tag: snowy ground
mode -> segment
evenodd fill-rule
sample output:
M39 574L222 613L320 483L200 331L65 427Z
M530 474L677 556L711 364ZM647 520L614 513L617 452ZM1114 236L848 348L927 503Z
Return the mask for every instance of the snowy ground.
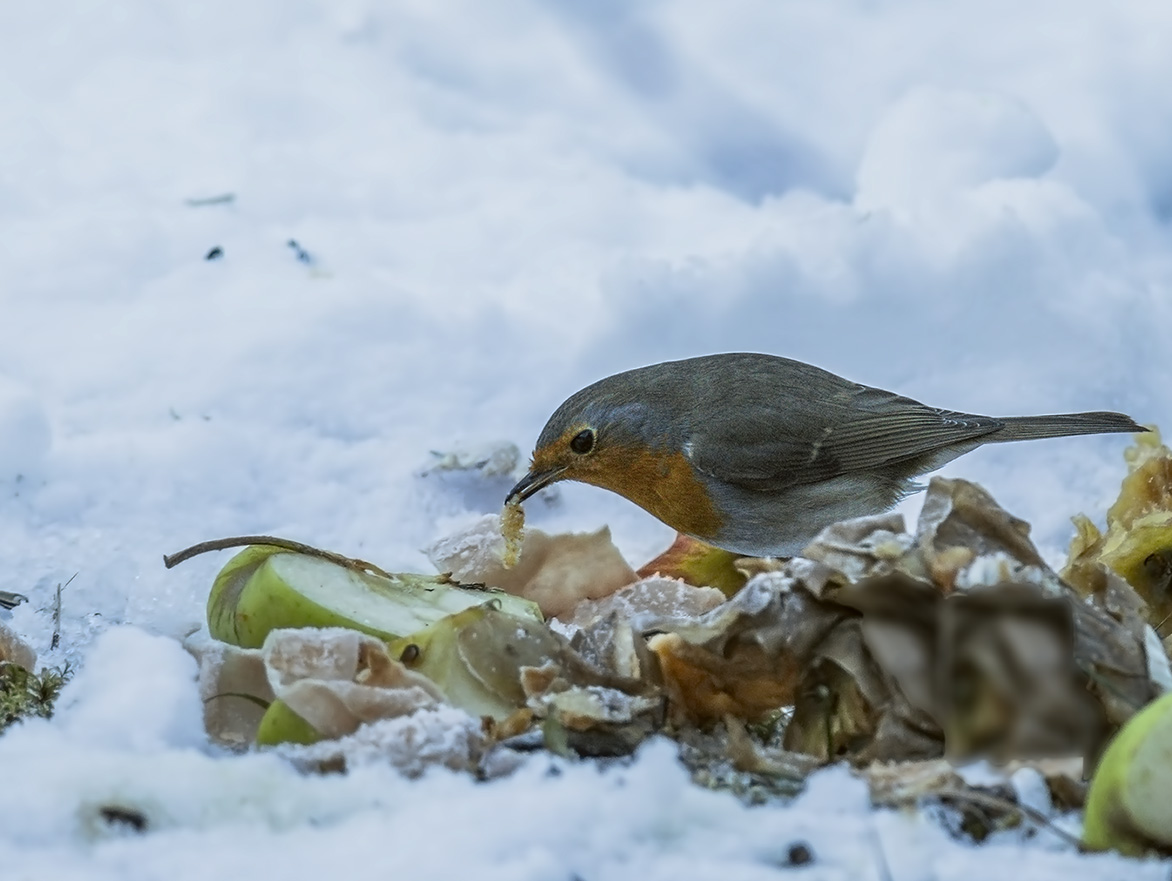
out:
M49 663L82 662L59 717L0 738L0 766L9 800L0 832L3 878L336 877L348 872L501 879L774 877L790 841L808 841L817 855L809 877L881 878L880 849L892 878L1164 876L1167 867L1077 856L1041 839L971 848L926 825L866 812L860 786L833 769L793 808L752 809L689 786L665 746L652 746L628 769L533 765L490 786L439 773L412 784L379 767L340 778L304 779L269 756L221 757L203 743L192 664L175 640L197 624L221 554L164 571L160 555L207 537L275 532L403 570L428 570L421 546L499 503L508 482L480 488L418 475L432 452L510 439L526 450L565 395L606 373L666 358L732 349L783 353L941 406L996 415L1115 408L1171 429L1172 223L1172 7L1154 2L832 0L813 2L650 0L646 2L289 0L0 3L0 546L6 550L0 587L32 598L9 618ZM1122 438L1084 438L979 450L946 469L985 484L1059 560L1078 509L1100 518L1123 476ZM664 548L671 532L623 500L573 485L531 519L549 530L610 527L636 566ZM95 830L92 805L122 797L151 807L159 832L110 838ZM61 650L49 652L51 591L77 572L65 595ZM231 203L190 205L229 192Z

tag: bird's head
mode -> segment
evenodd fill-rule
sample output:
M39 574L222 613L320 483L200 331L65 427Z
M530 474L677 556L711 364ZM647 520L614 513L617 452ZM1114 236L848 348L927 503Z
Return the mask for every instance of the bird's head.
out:
M629 497L626 486L633 467L652 450L656 427L647 404L622 395L623 388L605 380L577 393L562 404L550 418L538 438L528 472L511 491L506 501L525 500L546 486L558 481L573 480L598 486Z
M725 521L686 452L689 435L689 388L680 388L670 364L611 376L573 395L553 413L539 437L528 472L510 491L505 504L523 501L544 487L561 480L574 480L596 486L624 496L676 530L702 538L715 536Z

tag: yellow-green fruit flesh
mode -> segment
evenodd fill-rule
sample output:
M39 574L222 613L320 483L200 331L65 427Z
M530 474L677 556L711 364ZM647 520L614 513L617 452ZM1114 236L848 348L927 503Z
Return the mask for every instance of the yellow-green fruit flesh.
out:
M309 745L323 739L319 732L278 698L270 704L259 724L255 738L257 744L271 746L286 743Z
M1091 850L1115 850L1126 855L1140 856L1153 851L1172 854L1172 693L1151 703L1124 725L1104 753L1089 790L1084 821L1083 844Z
M641 577L647 577L657 574L667 577L681 579L690 585L715 587L728 597L735 595L747 582L747 576L735 568L735 564L743 555L716 548L679 533L672 545L662 554L639 569L637 574Z
M468 609L456 614L448 616L417 634L402 639L389 646L392 657L403 657L410 668L428 677L441 691L448 702L474 716L489 716L501 721L517 708L517 704L491 691L470 669L460 650L459 637L464 629L484 620L491 610L482 607Z
M387 641L421 630L448 615L496 598L510 613L540 620L540 613L534 603L511 595L459 587L440 577L407 574L387 578L353 570L321 558L263 547L250 547L227 563L213 585L207 609L210 634L216 639L246 648L259 648L270 631L281 628L345 626Z
M259 567L271 556L281 552L278 548L251 546L234 556L221 570L214 582L207 604L207 615L210 635L215 639L237 645L242 645L236 632L236 610L238 599Z
M538 668L560 659L564 643L539 621L510 614L489 603L448 616L421 632L392 643L389 652L413 670L427 676L443 693L448 702L472 715L489 716L501 722L526 704L526 694L521 681L523 667Z

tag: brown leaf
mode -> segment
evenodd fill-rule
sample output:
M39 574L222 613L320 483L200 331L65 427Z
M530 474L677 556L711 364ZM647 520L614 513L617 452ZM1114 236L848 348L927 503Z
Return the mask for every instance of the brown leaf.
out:
M804 590L795 589L796 579L784 572L755 576L737 596L702 616L689 620L668 619L654 627L667 632L652 638L648 646L657 656L676 718L704 725L730 714L752 720L793 701L798 678L808 658L840 618L852 616L849 610L820 602Z
M647 576L632 584L621 588L601 599L580 601L568 618L562 617L567 623L580 628L584 628L611 615L624 619L634 627L642 629L648 622L677 618L683 619L696 617L722 604L726 596L714 587L698 587L674 577Z
M1103 709L1086 693L1086 684L1075 663L1072 606L1066 597L1051 597L1035 584L1000 584L950 596L942 608L940 669L945 682L953 686L944 690L947 752L953 756L987 755L999 760L1077 751L1084 754L1093 749L1105 726Z
M637 580L636 575L613 544L608 527L591 534L564 534L551 536L538 529L526 529L519 559L514 566L506 567L503 558L504 542L500 534L500 518L489 514L467 529L435 543L425 551L439 571L450 572L457 581L464 583L481 583L536 602L546 617L569 616L581 600L604 597Z
M1044 562L1029 538L1029 524L1003 510L983 488L970 482L936 477L930 481L916 531L916 542L930 571L936 574L949 571L968 554L960 554L958 559L949 559L948 555L959 553L950 549L961 548L977 557L989 555L999 552L1022 564L1044 567Z

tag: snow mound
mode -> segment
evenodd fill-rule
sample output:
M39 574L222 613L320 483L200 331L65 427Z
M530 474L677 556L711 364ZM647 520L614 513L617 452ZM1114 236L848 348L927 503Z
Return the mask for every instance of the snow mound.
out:
M1054 138L1040 118L1023 103L1008 96L988 92L917 87L888 109L870 136L857 174L857 204L864 209L910 210L946 195L974 188L998 180L1041 177L1053 167L1060 153Z

